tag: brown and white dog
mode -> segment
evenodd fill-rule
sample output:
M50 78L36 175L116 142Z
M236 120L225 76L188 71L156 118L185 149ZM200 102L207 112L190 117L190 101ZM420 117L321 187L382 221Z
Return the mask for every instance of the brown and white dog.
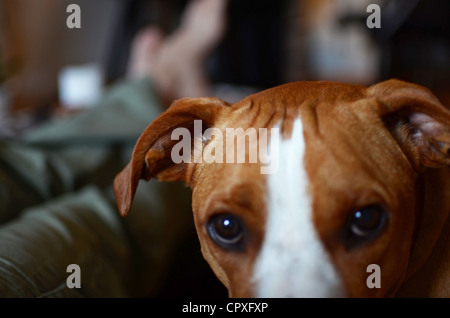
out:
M233 105L215 98L180 99L148 126L137 142L130 163L115 179L114 188L120 213L125 217L129 211L140 179L156 178L162 181L182 180L192 188L192 205L196 228L204 257L232 297L360 297L415 296L450 297L450 113L428 89L398 80L390 80L368 87L327 82L299 82L287 84L252 95ZM193 132L195 120L202 120L202 132L211 127L226 134L226 128L279 128L280 134L270 133L268 147L272 155L277 155L278 164L275 173L261 174L262 161L237 163L208 162L199 160L174 162L172 149L179 139L174 139L172 133L177 127ZM214 150L231 150L216 138L201 138L194 133L194 147L205 149L213 144L220 145ZM381 283L374 288L367 286L368 270L370 264L378 265ZM246 156L255 146L249 138Z

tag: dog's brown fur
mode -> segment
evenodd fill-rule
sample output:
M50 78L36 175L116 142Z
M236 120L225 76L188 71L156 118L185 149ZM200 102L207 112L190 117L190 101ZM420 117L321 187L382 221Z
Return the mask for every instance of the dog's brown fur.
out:
M345 286L346 295L355 297L414 296L450 297L450 291L450 168L450 114L430 91L420 86L396 80L390 80L370 87L324 82L300 82L287 84L252 95L233 105L214 98L184 99L177 101L145 130L137 142L131 161L115 179L114 188L120 213L124 216L128 213L140 179L157 178L162 181L184 180L193 190L193 206L194 218L204 257L233 297L253 297L251 277L253 264L263 240L265 219L267 213L264 201L266 186L264 178L259 172L259 165L241 164L228 165L199 163L175 164L170 159L171 148L177 142L170 139L171 131L178 127L192 128L194 119L202 119L205 128L216 127L223 130L227 127L270 127L281 121L283 136L288 138L294 117L301 115L307 149L305 163L311 185L315 227ZM335 235L347 218L346 214L353 205L370 203L377 200L384 202L391 214L389 227L375 242L354 251L347 251ZM233 206L234 212L243 217L253 237L245 253L228 253L215 245L208 236L205 226L213 210L220 207L224 200ZM371 263L379 264L382 270L382 288L369 290L366 285L366 266Z

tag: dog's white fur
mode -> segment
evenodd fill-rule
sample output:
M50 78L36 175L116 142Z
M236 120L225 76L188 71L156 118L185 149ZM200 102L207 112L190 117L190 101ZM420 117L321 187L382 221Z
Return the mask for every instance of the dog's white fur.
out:
M272 138L281 138L281 136L272 136L270 143L279 142L279 154L274 154L280 159L278 172L268 175L268 211L265 240L254 268L254 280L256 288L256 294L260 297L334 297L342 295L342 287L332 263L315 230L312 219L312 207L308 184L308 177L303 163L306 147L303 132L303 126L300 119L295 119L292 134L289 139L279 141Z

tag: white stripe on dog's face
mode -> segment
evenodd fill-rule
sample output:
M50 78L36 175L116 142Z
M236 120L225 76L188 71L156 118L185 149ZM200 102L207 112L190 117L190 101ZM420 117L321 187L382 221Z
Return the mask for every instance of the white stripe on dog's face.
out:
M265 236L261 250L256 260L253 277L255 285L255 293L257 297L336 297L341 296L341 286L339 278L324 247L315 231L312 219L312 209L308 186L308 177L303 164L305 149L305 142L303 134L303 128L301 120L297 119L294 123L291 139L282 140L279 145L279 167L277 173L268 175L268 211Z

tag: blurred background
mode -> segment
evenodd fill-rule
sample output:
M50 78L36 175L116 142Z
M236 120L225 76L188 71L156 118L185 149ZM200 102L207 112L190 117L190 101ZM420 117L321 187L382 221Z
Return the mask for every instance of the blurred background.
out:
M369 85L390 78L397 78L423 85L431 89L445 105L450 108L450 0L229 0L227 11L228 26L224 38L207 60L205 70L217 95L232 102L250 93L288 82L303 80L328 80ZM74 116L73 110L90 108L98 97L113 84L124 79L132 41L137 32L149 24L157 25L168 35L180 25L180 17L188 0L0 0L0 138L17 137L27 129L62 116ZM174 296L174 285L204 286L200 295L209 295L211 290L220 295L224 295L223 287L213 278L201 256L194 232L191 245L181 248L177 263L184 263L183 270L176 266L171 269L171 276L159 296ZM75 3L81 7L81 28L69 29L66 24L68 6ZM378 4L381 9L381 28L369 29L365 22L371 13L366 11L369 4ZM175 296L184 296L183 291L179 291Z
M248 88L258 90L296 80L331 80L369 85L378 81L394 77L424 85L432 89L445 104L450 105L450 0L308 0L230 0L228 8L228 29L225 37L208 61L206 69L213 84L220 88ZM131 42L137 31L149 24L157 24L168 34L178 26L180 14L188 1L180 0L0 0L0 128L2 135L14 135L53 116L57 108L63 104L61 78L69 66L93 73L103 89L124 77ZM67 5L77 3L81 9L82 29L70 29L66 27ZM370 29L366 26L367 6L373 2L381 7L381 29Z

